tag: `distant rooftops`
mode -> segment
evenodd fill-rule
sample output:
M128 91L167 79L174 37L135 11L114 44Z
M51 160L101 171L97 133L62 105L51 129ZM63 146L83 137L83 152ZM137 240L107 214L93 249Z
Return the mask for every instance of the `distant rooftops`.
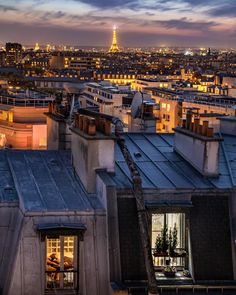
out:
M151 82L163 82L168 83L169 82L173 82L173 81L166 79L159 79L155 78L157 79L149 78L139 78L136 80L140 81Z
M235 98L229 96L219 95L212 95L202 92L191 90L172 90L164 88L152 87L145 87L146 91L150 92L151 91L153 95L166 95L166 99L177 100L183 99L182 100L191 102L196 103L213 105L218 106L227 106L231 107L236 105L236 101ZM165 96L162 97L165 98Z
M128 86L119 86L113 85L108 82L101 81L103 82L93 82L87 83L87 87L90 87L105 91L113 94L127 94L132 93L132 92Z

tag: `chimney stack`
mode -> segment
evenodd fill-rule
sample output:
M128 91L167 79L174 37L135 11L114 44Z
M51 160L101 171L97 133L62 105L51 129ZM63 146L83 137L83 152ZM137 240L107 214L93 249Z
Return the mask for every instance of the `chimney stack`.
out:
M192 114L187 113L187 118L186 123L183 119L183 127L174 128L175 133L174 142L174 150L178 153L196 169L203 175L210 177L214 177L218 176L219 172L218 164L219 150L219 146L221 139L214 137L214 132L213 128L209 127L208 121L204 121L202 125L200 125L200 120L196 117L192 123Z
M109 172L115 172L115 136L111 135L111 122L107 119L105 115L97 113L93 114L97 116L90 115L94 112L83 110L81 114L76 114L75 127L71 128L72 134L71 145L73 166L76 172L88 193L96 193L96 169L105 169Z
M70 149L71 147L71 133L68 126L66 119L66 115L68 111L67 107L61 108L54 102L50 102L49 105L48 111L49 112L45 113L47 120L47 149L50 150L61 150Z

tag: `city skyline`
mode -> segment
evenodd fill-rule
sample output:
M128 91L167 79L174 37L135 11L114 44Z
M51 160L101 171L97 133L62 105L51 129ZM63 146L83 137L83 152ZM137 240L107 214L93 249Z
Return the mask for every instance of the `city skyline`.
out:
M111 31L114 24L118 26L118 42L122 47L149 46L199 46L226 47L236 48L236 32L235 27L236 3L232 0L226 0L223 5L219 0L196 1L189 0L167 1L160 0L156 1L147 0L142 2L137 0L100 1L74 0L62 1L28 0L24 1L12 0L7 2L0 0L1 20L0 44L9 41L20 42L24 44L33 44L37 42L44 44L51 43L56 44L65 44L79 46L110 46L111 40Z

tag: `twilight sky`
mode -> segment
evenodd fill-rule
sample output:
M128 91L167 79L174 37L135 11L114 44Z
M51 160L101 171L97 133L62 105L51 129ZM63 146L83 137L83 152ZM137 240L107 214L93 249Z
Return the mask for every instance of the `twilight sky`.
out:
M118 40L121 46L201 46L231 47L236 48L236 0L0 0L0 44L10 40L27 44L33 44L37 42L45 44L89 45L110 46L112 25L116 24L118 28Z

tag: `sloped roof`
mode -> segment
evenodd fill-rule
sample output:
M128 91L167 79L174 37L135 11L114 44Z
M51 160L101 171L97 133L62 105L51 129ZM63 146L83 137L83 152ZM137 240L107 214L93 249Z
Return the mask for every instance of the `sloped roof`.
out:
M219 176L214 178L206 177L203 176L185 160L173 150L173 146L174 134L155 134L133 133L126 133L124 136L127 146L137 166L141 176L144 189L224 189L231 188L235 185L232 180L232 173L236 178L236 159L235 162L235 166L232 161L232 172L229 166L229 162L227 158L227 153L228 155L236 158L236 149L232 154L232 144L236 143L236 137L233 141L227 137L226 140L226 149L223 151L223 145L220 146L219 167ZM128 167L122 154L118 146L116 148L116 175L111 177L119 188L131 187L131 179Z
M4 159L5 163L4 170L0 170L0 178L7 182L9 181L13 185L17 192L23 208L27 211L90 211L94 209L100 209L101 207L100 203L94 195L88 196L83 189L81 185L74 175L70 159L70 152L64 151L41 151L19 150L10 150L8 151L0 151L0 159Z
M223 134L224 142L222 143L229 166L230 171L232 179L232 181L235 187L236 187L236 136L232 136Z

